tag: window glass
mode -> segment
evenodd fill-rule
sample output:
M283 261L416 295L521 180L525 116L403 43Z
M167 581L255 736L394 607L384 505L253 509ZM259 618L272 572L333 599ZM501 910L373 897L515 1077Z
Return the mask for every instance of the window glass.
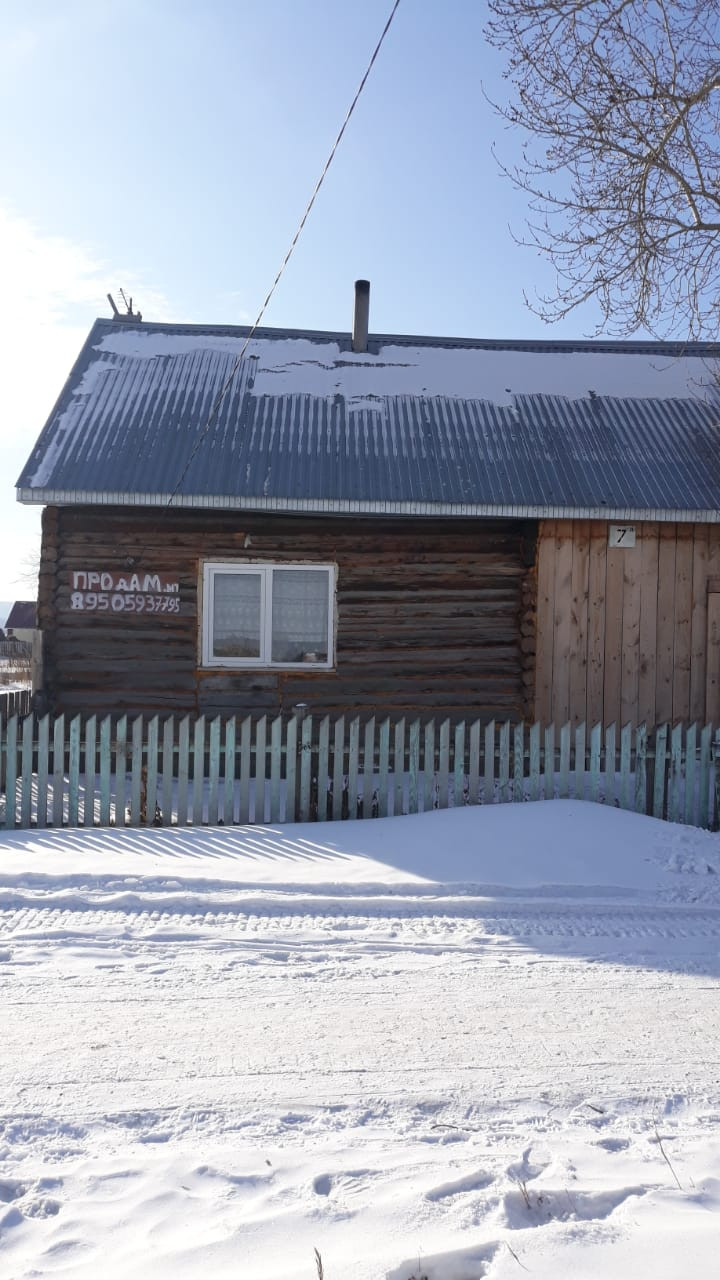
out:
M261 575L252 573L215 573L213 580L213 657L259 658L261 635Z
M272 661L292 663L326 663L328 658L328 572L324 570L284 570L275 568L272 577Z

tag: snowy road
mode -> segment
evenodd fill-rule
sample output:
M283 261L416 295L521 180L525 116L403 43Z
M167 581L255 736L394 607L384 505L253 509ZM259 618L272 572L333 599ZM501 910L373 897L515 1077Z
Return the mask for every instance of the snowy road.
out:
M164 1106L170 1091L183 1106L248 1107L256 1095L259 1078L267 1099L279 1105L317 1100L319 1077L326 1102L366 1094L381 1076L385 1094L423 1097L445 1087L450 1071L462 1091L482 1090L485 1100L530 1099L549 1086L553 1097L581 1095L589 1089L638 1097L669 1090L704 1094L719 1085L720 1039L716 985L703 972L717 961L720 911L689 907L643 909L514 903L511 913L464 897L456 909L444 902L441 916L427 914L427 904L406 897L388 904L325 902L321 912L189 915L170 912L32 909L4 912L0 925L12 945L3 976L13 984L4 1003L8 1052L0 1066L0 1086L12 1106L37 1106L61 1088L65 1110L77 1117L112 1106L122 1110ZM666 971L667 949L683 958L683 974ZM669 1027L682 1023L683 1037L669 1037ZM403 992L402 1017L398 1018L398 989Z
M558 1251L624 1238L631 1259L639 1202L652 1235L673 1194L678 1223L697 1210L700 1242L716 1233L720 1160L715 1124L720 1091L720 901L715 895L717 837L682 833L681 860L651 822L656 844L627 882L599 884L597 866L571 883L537 881L490 889L416 875L348 872L345 884L313 881L312 868L274 870L267 862L206 881L207 865L173 863L171 876L93 861L36 853L19 872L11 849L0 873L0 983L4 1046L0 1063L0 1276L95 1275L101 1258L105 1276L194 1276L200 1244L213 1253L215 1275L243 1274L245 1280L313 1276L312 1248L321 1247L329 1280L411 1279L450 1280L517 1274L517 1257L539 1275L558 1275ZM673 1241L664 1241L656 1269L626 1275L672 1276ZM675 1182L706 1188L688 1202ZM604 821L636 819L602 810ZM114 1241L113 1257L102 1256L109 1233ZM587 1251L581 1274L594 1275Z

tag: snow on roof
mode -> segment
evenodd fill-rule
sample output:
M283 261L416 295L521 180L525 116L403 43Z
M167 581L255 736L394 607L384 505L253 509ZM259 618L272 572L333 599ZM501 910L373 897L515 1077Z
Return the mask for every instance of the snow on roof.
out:
M535 350L518 344L487 343L452 345L453 339L438 339L438 344L413 345L413 339L376 338L374 352L354 353L347 342L332 336L253 337L244 358L256 361L253 395L305 394L326 398L340 395L349 400L401 395L483 399L498 404L510 404L515 395L551 395L577 399L595 395L629 398L706 397L715 391L714 361L707 355L687 354L688 348L675 344L644 344L645 350L631 344L616 344L614 351L579 343L563 349L556 343ZM245 334L163 332L116 326L97 343L96 351L143 360L183 356L204 351L239 356L246 342Z

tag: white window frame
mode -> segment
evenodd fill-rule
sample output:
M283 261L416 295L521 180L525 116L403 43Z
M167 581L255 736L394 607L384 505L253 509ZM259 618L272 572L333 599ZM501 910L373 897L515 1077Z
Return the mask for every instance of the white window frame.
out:
M221 668L302 670L307 671L332 669L334 665L335 597L336 565L312 562L296 563L242 561L238 562L213 562L204 562L202 580L203 596L201 650L203 667ZM293 663L272 661L272 576L275 569L285 571L326 571L328 584L327 633L327 661ZM213 656L213 623L214 579L217 574L260 575L260 656L256 658Z

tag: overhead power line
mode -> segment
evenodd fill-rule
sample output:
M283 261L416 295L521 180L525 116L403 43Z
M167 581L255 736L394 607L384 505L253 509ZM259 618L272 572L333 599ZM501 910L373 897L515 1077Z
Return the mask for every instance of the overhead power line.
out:
M358 102L398 9L401 0L394 0L393 6L335 140L285 256L241 349L224 383L218 393L205 423L186 462L181 475L168 500L168 508L183 484L188 471L204 440L210 431L225 398L240 367L251 340L256 332L293 253Z

